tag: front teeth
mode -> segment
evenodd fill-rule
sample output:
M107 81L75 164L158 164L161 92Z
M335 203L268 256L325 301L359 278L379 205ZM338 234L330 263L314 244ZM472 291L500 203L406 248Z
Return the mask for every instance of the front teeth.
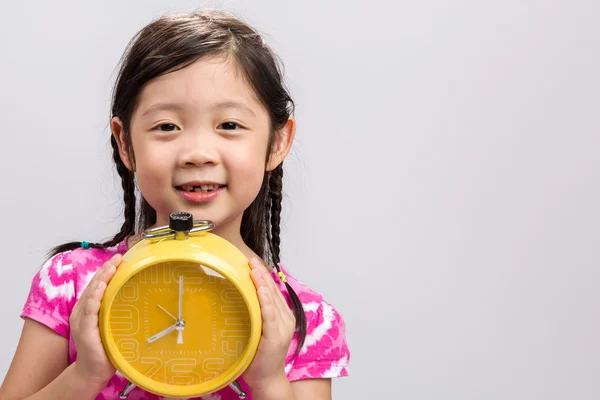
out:
M190 186L182 186L182 189L187 192L201 192L203 193L217 189L221 186L217 185L213 184L214 185L203 185L198 187Z

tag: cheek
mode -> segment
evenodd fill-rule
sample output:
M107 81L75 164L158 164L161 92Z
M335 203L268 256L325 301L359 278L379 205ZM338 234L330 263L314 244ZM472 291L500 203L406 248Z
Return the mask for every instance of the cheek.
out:
M152 196L152 193L162 190L165 185L171 185L171 159L167 153L159 148L141 145L135 148L136 174L136 178L141 191L148 197Z
M246 151L241 151L231 154L231 157L228 157L228 164L227 168L229 172L228 177L237 189L246 193L253 199L259 192L263 179L265 171L265 164L264 149L254 146Z

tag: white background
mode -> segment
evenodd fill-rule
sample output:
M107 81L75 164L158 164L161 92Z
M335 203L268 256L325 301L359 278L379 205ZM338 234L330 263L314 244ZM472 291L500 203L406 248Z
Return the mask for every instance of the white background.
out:
M187 11L199 6L217 6L238 13L263 33L286 64L286 77L297 104L298 138L286 170L283 259L292 273L325 296L344 316L352 352L350 377L334 381L335 399L596 399L600 390L600 307L598 255L600 235L600 144L599 117L600 95L600 3L596 1L381 1L236 1L212 3L177 0L73 1L2 2L0 32L1 194L3 263L0 287L1 320L0 375L4 375L12 359L22 325L19 315L33 276L50 247L69 240L98 241L113 235L121 224L120 188L109 162L109 96L120 54L137 29L166 11Z

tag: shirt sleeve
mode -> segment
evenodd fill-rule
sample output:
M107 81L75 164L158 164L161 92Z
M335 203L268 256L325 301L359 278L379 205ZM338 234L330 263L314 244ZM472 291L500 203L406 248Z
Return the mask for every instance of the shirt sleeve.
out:
M47 260L33 277L29 293L21 313L21 318L29 318L45 325L62 336L68 339L70 334L69 319L75 300L75 289L74 274L69 251L54 256Z
M288 377L290 381L315 378L330 378L347 376L350 354L346 338L345 323L342 317L333 306L325 302L326 301L305 304L305 312L307 319L307 333L305 342L299 354L294 360L288 373Z

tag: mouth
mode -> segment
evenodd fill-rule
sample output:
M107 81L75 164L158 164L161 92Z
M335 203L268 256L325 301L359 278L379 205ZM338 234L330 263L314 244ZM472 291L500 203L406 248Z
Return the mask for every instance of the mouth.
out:
M200 185L184 185L176 186L176 189L184 192L209 193L222 188L226 187L226 185L216 184L202 184Z

